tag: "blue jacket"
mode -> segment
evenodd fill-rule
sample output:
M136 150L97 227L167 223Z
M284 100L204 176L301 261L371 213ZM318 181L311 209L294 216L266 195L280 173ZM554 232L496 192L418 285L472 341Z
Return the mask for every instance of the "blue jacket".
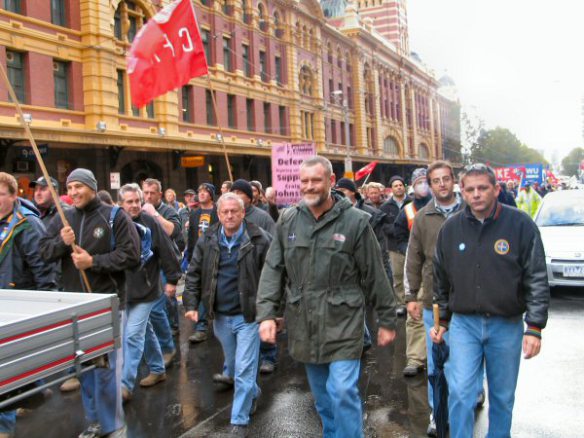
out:
M40 219L38 210L28 201L20 198L16 201L13 213L4 218L0 219L0 239L1 243L0 256L0 288L9 289L44 290L56 290L55 277L56 270L54 264L43 261L40 255L39 246L39 241L45 234L45 227Z

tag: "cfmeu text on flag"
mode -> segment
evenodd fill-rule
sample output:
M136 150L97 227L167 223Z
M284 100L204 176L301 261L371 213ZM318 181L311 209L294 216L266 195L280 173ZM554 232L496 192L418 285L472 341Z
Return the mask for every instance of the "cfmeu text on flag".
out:
M188 83L191 78L208 74L208 69L203 46L191 0L176 0L158 13L141 28L132 45L127 60L127 64L130 83L132 102L136 107L141 107L147 104L153 99L169 91Z

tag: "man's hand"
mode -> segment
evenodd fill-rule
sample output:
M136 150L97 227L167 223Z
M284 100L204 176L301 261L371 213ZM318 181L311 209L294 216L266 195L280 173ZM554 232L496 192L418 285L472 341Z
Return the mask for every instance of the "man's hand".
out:
M67 246L71 246L75 241L75 234L73 230L70 226L66 226L61 229L60 234L63 241Z
M431 327L429 330L429 334L433 343L439 344L445 341L443 340L444 335L447 330L444 326L440 326L438 332L435 329L435 327Z
M185 316L185 318L189 319L194 322L198 322L198 311L194 311L187 311L184 316Z
M377 338L377 342L378 346L383 347L384 347L388 345L392 342L393 342L396 336L396 331L394 330L387 329L383 327L379 327L378 332Z
M152 204L146 203L142 206L142 211L152 216L154 216L157 212L155 208Z
M265 320L260 323L259 332L261 341L273 344L277 343L276 342L276 337L277 329L275 320Z
M411 318L417 321L419 321L422 317L422 308L421 303L416 301L412 301L407 303L407 311Z
M523 338L523 351L525 359L529 359L534 357L539 354L541 347L541 341L538 337L529 335L525 335Z
M165 287L165 294L169 297L174 297L176 293L177 287L178 286L174 285L167 283Z
M90 269L93 265L93 259L91 255L87 251L83 249L78 246L76 246L74 251L71 255L73 262L77 269L82 270Z

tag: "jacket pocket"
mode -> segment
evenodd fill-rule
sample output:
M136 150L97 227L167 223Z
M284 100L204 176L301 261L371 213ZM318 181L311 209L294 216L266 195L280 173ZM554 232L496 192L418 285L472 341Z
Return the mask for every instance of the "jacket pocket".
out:
M284 314L287 328L289 347L293 353L298 352L298 349L303 350L304 348L308 348L308 339L309 335L306 320L305 306L301 290L297 288L287 288L287 293L285 310Z
M349 340L358 340L363 337L364 327L364 299L362 291L357 287L346 287L328 291L325 317L326 331L326 338L328 342L337 343Z

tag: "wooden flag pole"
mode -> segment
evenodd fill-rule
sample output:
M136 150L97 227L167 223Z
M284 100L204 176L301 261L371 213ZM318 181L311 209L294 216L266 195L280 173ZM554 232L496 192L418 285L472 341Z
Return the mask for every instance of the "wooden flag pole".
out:
M24 129L40 167L56 207L59 215L64 226L70 226L66 218L60 202L60 200L51 181L50 176L47 170L43 159L38 148L28 124L24 119L24 114L10 82L3 66L0 63L0 72L5 82L10 96L15 105L20 118L20 122ZM88 292L92 292L91 287L86 274L84 270L80 270L86 288ZM71 247L75 252L78 247L74 242Z
M228 154L226 148L223 131L219 121L218 111L215 94L215 90L213 88L210 76L211 75L207 74L207 79L209 87L211 94L215 117L221 138L220 140L221 142L227 167L230 181L234 181L230 164Z

